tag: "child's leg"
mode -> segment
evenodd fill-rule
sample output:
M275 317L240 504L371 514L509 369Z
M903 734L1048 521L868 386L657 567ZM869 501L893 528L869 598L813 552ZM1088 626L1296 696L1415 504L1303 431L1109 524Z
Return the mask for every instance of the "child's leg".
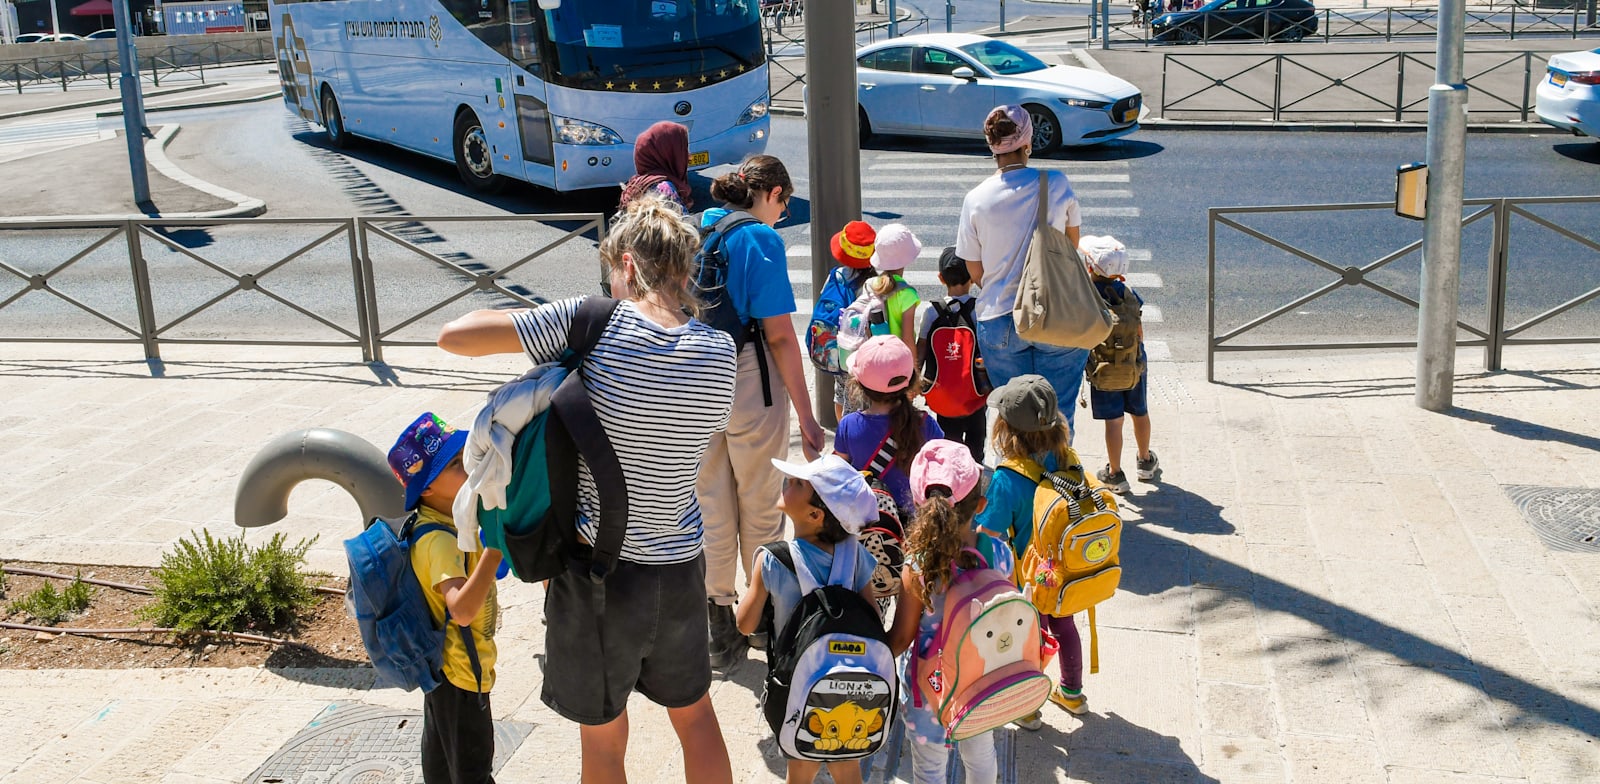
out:
M1072 616L1061 617L1042 615L1050 631L1057 639L1060 649L1058 656L1061 677L1059 682L1067 691L1075 693L1081 692L1083 687L1083 656L1081 639Z
M912 759L912 780L914 784L943 784L947 781L946 770L948 758L948 751L942 743L936 740L928 742L919 742L913 739L911 743Z
M603 725L580 725L580 752L582 781L586 783L603 784L627 781L624 762L629 732L628 716L625 709L617 718Z
M446 681L425 696L422 760L425 784L483 784L492 781L494 742L492 716L488 695L484 695L481 703L477 693L461 689Z
M827 768L835 784L862 784L863 780L860 764L854 760L828 763ZM789 784L810 784L815 775L815 768L813 768L812 778L798 779L793 777L793 766L791 762Z
M965 781L969 784L996 784L998 779L998 767L993 732L987 732L958 743L958 753L966 773Z
M1123 445L1123 432L1124 418L1120 416L1116 418L1105 420L1105 439L1108 457L1108 463L1111 473L1115 474L1121 470L1120 462Z
M1146 460L1150 457L1151 424L1150 417L1146 415L1132 415L1132 421L1134 434L1138 451L1137 455L1138 459Z
M668 717L682 745L686 780L692 782L731 783L733 779L729 755L708 693L693 704L685 707L668 709Z
M815 761L790 759L787 764L787 770L785 780L786 784L812 784L823 764ZM834 774L835 781L838 781L838 766L830 767L830 773ZM855 781L860 782L859 771Z

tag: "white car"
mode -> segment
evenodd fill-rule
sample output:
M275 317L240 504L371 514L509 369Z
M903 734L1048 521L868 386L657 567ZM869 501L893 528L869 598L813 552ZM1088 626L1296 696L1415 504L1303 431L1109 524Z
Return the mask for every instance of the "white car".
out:
M1001 104L1021 104L1032 114L1035 154L1051 150L1060 145L1091 145L1119 138L1136 130L1143 98L1137 86L1110 74L1079 67L1051 65L1002 40L971 34L926 34L889 39L857 49L859 120L863 140L873 133L902 134L981 139L983 120L990 109Z
M1578 135L1600 137L1600 48L1592 50L1552 55L1548 62L1546 77L1539 84L1536 94L1536 114L1542 122Z

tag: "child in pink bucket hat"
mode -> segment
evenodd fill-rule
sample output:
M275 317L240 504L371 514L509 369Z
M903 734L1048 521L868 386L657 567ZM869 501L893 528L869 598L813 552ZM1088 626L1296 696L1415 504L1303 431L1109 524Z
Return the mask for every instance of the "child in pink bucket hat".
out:
M869 339L848 358L847 365L851 375L852 394L863 401L864 407L841 418L835 439L835 452L857 469L867 473L869 480L881 481L899 508L902 520L908 519L913 505L909 474L910 465L924 443L944 435L934 418L916 407L912 400L920 389L911 348L895 336L881 335Z

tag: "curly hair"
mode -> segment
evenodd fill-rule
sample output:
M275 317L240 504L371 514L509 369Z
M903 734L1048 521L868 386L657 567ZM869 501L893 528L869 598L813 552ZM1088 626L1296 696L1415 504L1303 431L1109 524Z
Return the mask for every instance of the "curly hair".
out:
M970 553L963 553L967 535L971 530L979 507L984 498L982 493L972 492L959 502L952 503L950 490L937 486L929 489L927 500L918 507L916 515L908 530L907 553L917 559L922 574L917 594L925 607L931 607L933 598L945 592L953 580L953 568L958 562L963 570L976 566Z
M642 298L658 290L693 313L699 313L704 306L691 290L690 278L695 256L700 247L700 238L697 230L684 216L678 205L660 196L651 194L631 200L617 216L599 245L599 254L608 271L621 266L623 253L630 253L634 263L634 277L631 283L635 296Z
M880 392L866 387L853 377L849 378L848 393L868 406L875 403L891 405L889 434L893 436L896 443L894 458L894 468L909 476L910 467L924 443L925 414L914 405L915 393L923 388L919 374L914 370L905 389L893 392Z
M1022 431L1011 426L1002 418L996 418L991 442L1002 459L1036 459L1046 455L1054 455L1057 465L1064 469L1070 461L1070 447L1071 433L1064 416L1055 427L1037 432Z

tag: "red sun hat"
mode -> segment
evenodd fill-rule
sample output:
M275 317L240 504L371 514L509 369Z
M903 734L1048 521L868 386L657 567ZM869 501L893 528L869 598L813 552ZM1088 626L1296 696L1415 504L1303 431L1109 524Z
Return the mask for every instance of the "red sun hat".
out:
M870 225L863 221L850 221L842 230L834 235L831 241L832 256L843 266L854 269L865 269L870 267L870 260L875 250L876 233Z

